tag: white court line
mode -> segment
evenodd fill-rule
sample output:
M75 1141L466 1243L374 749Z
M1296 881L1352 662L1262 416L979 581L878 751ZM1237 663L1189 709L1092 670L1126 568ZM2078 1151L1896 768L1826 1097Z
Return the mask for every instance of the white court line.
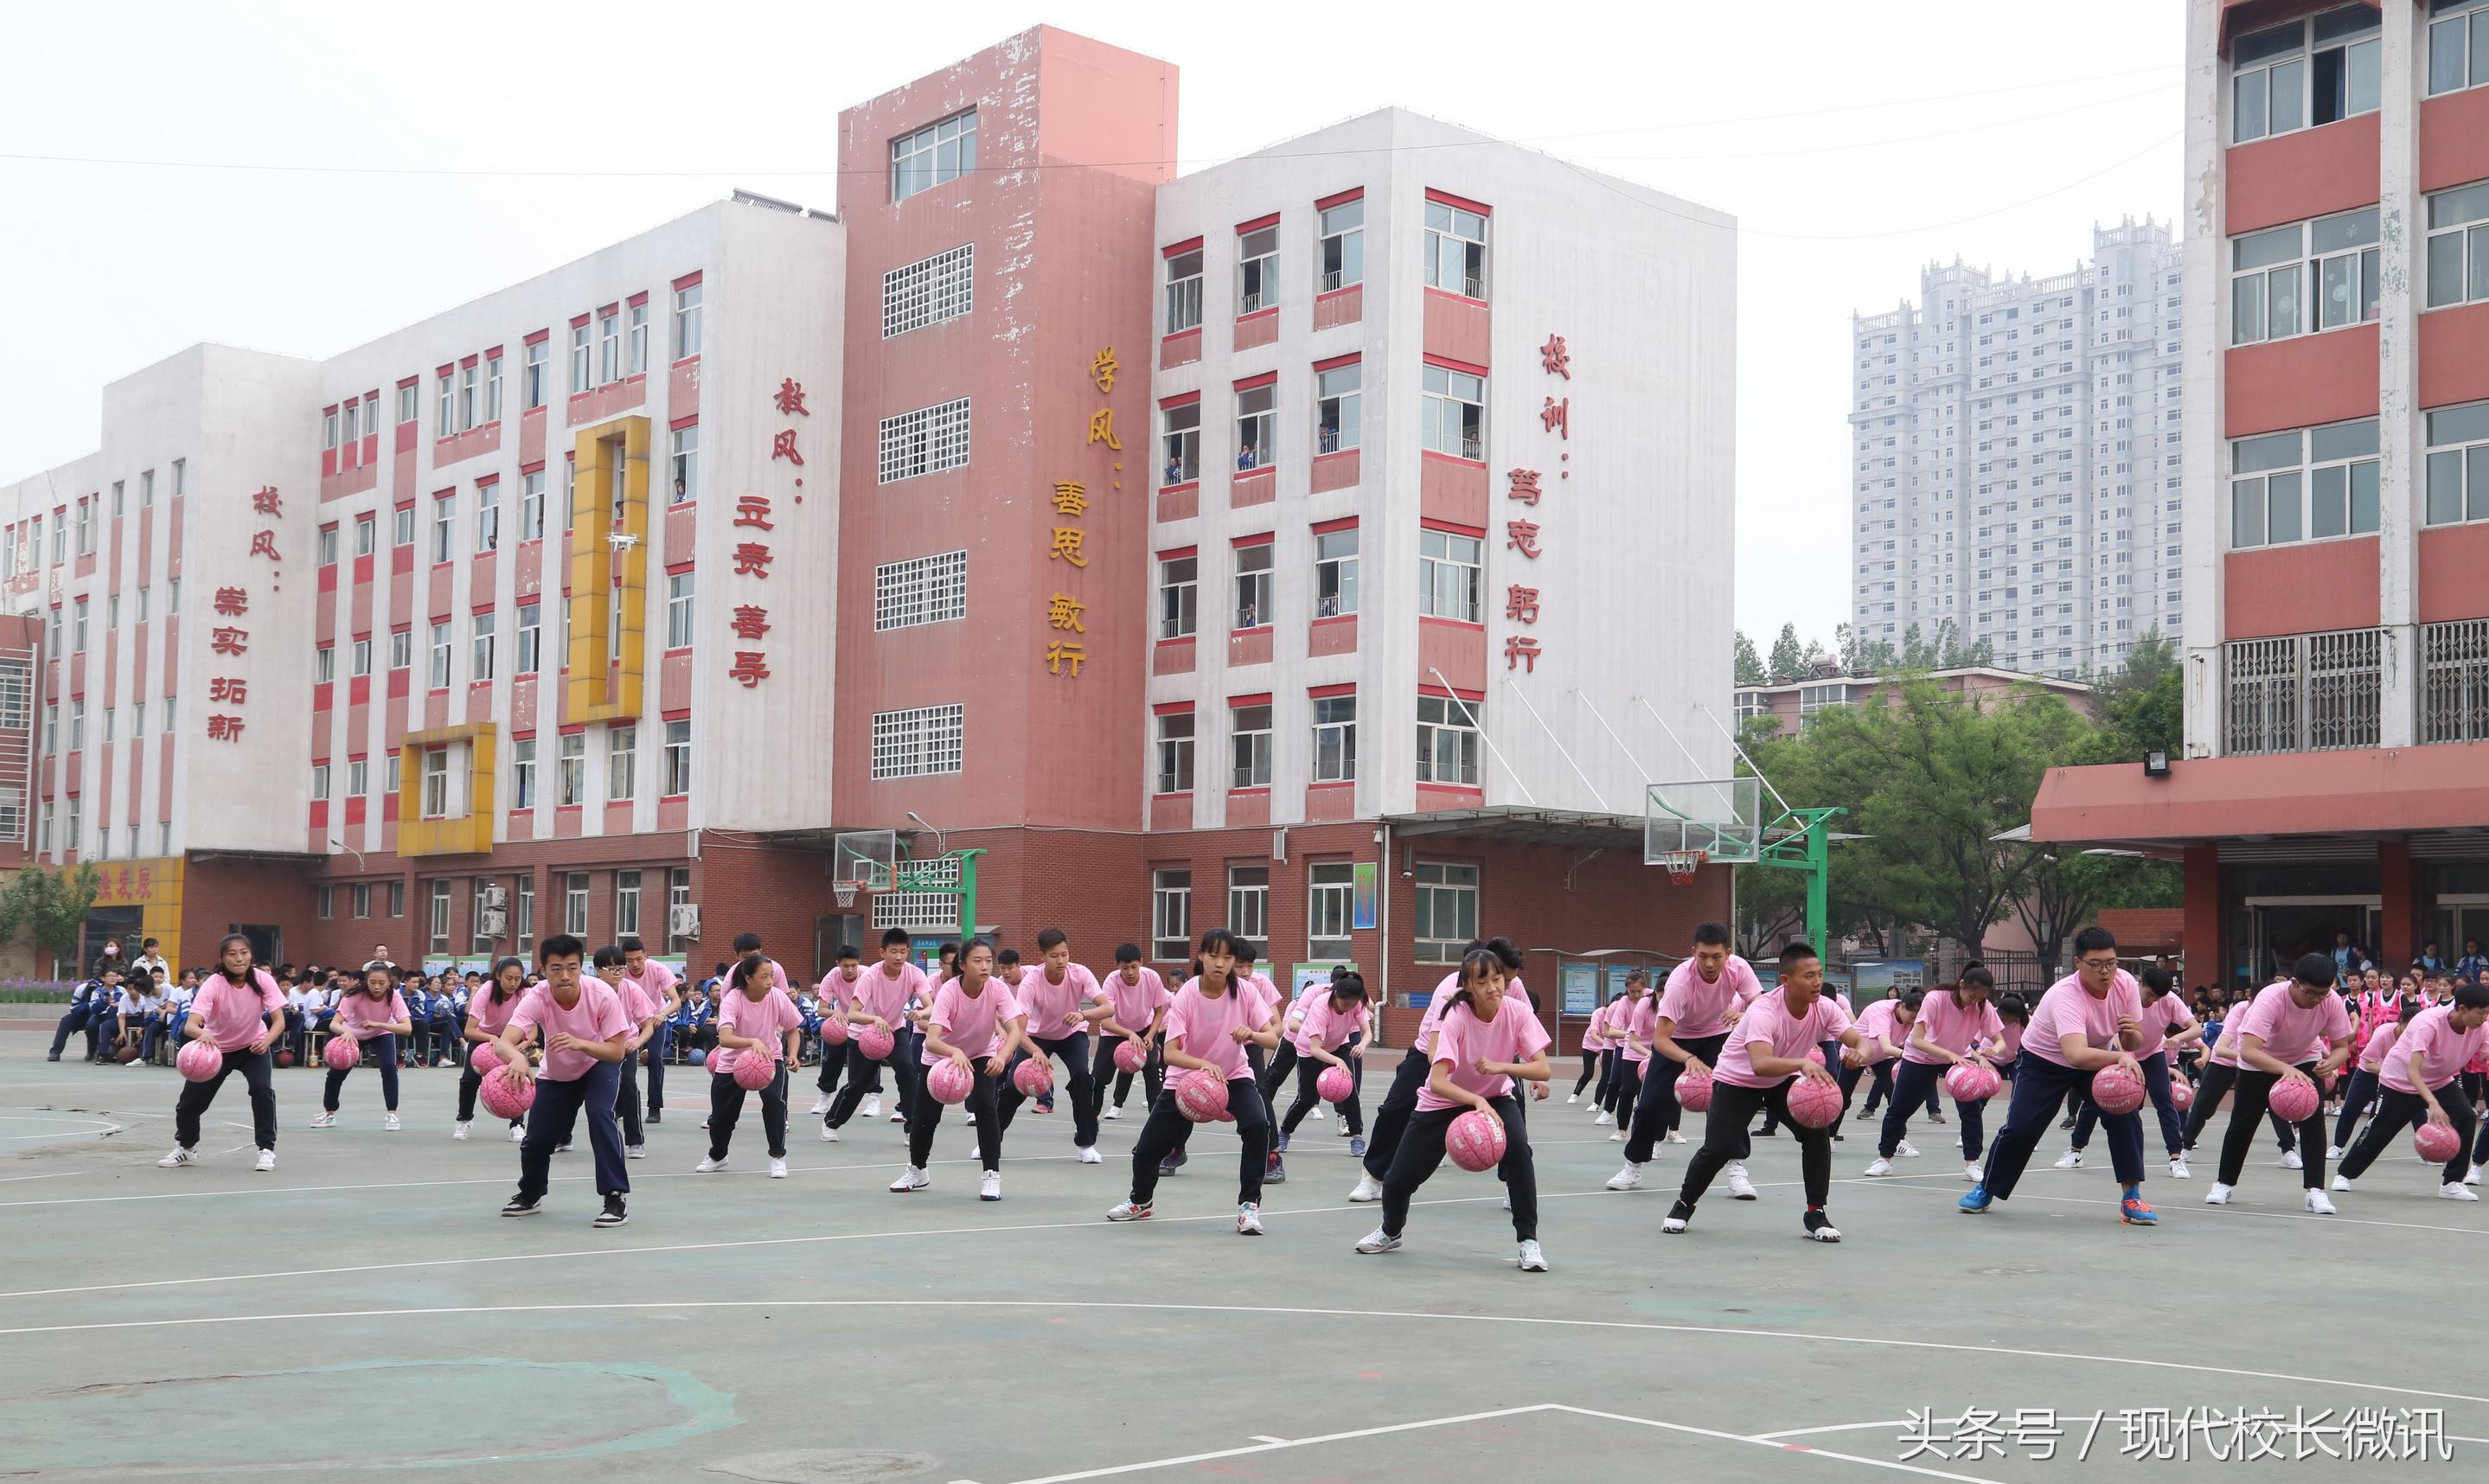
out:
M2360 1225L2481 1237L2489 1234L2482 1229L2407 1222L2390 1221L2338 1214L2327 1217L2304 1212L2270 1211L2237 1206L2208 1207L2198 1202L2189 1206L2169 1206L2169 1210L2197 1210L2225 1216L2311 1221L2331 1225ZM1883 1177L1872 1180L1861 1178L1837 1179L1834 1184L1875 1186L1951 1193L1942 1186L1906 1184L1910 1180L1928 1177ZM2017 1198L2051 1203L2113 1206L2119 1203L2099 1198L2018 1194L2002 1200L2005 1205Z
M1539 1404L1371 1427L1290 1441L1262 1441L1253 1446L1209 1451L1142 1462L1017 1480L1014 1484L1071 1484L1079 1481L1271 1452L1290 1448L1415 1431L1457 1424L1529 1414L1551 1410L1551 1404Z
M1551 1410L1581 1415L1729 1441L1740 1441L1788 1452L1956 1481L1960 1484L1998 1484L1993 1480L1972 1475L1951 1472L1893 1460L1882 1460L1815 1448L1810 1445L1775 1442L1760 1437L1725 1432L1560 1404L1551 1404Z
M1249 1441L1266 1443L1284 1444L1290 1441L1268 1435L1249 1435Z
M61 1178L68 1176L88 1174L95 1172L79 1171L59 1171L40 1174L6 1177L0 1177L0 1183Z
M1771 1339L1967 1355L2075 1361L2363 1390L2489 1406L2489 1396L2429 1390L2400 1384L2140 1357L1874 1336L1526 1315L1093 1300L868 1298L864 1299L640 1300L613 1302L446 1306L415 1308L259 1313L19 1327L0 1330L0 1336L367 1318L467 1317L489 1314L751 1309L1037 1309L1073 1311L1201 1313L1293 1319L1333 1317L1591 1329L1744 1339Z
M1755 1435L1759 1439L1771 1441L1821 1434L1884 1427L1901 1427L1909 1425L1907 1421L1868 1421L1778 1431Z

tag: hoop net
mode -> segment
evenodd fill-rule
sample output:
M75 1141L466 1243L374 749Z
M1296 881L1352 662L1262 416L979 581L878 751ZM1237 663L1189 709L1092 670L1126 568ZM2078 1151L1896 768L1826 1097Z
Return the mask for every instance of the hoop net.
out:
M1708 851L1697 850L1663 851L1657 854L1654 861L1667 870L1672 884L1679 886L1690 884L1694 879L1698 868L1709 861Z
M852 907L855 903L858 893L858 883L853 881L839 881L834 883L834 898L839 908L844 909Z

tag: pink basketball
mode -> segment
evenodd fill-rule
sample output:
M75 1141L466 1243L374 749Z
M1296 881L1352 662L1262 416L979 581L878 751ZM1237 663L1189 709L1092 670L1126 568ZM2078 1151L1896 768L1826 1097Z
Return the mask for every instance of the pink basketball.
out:
M1954 1066L1945 1076L1949 1094L1960 1102L1974 1102L1983 1101L1993 1096L1999 1088L2001 1079L1992 1069L1975 1062L1966 1062Z
M2288 1123L2296 1124L2311 1116L2318 1110L2320 1095L2314 1083L2300 1077L2288 1077L2276 1083L2271 1091L2268 1100L2271 1110Z
M1326 1102L1342 1103L1351 1097L1355 1089L1355 1078L1348 1069L1337 1067L1327 1067L1319 1074L1316 1085L1318 1094Z
M819 1036L824 1045L833 1046L845 1044L849 1039L849 1027L843 1018L824 1018L820 1025Z
M186 1043L177 1054L176 1064L181 1074L189 1081L202 1082L214 1079L221 1070L224 1058L221 1051L214 1042L194 1040Z
M963 1103L974 1086L974 1074L955 1062L944 1060L927 1069L924 1087L936 1100L948 1105Z
M1052 1090L1053 1078L1050 1061L1033 1056L1019 1062L1012 1070L1013 1087L1023 1097L1035 1099Z
M361 1051L359 1040L350 1035L335 1035L329 1040L324 1048L324 1060L329 1068L339 1070L352 1070L359 1064Z
M501 1057L491 1043L472 1043L470 1053L470 1065L479 1076L488 1076L501 1066Z
M1789 1118L1798 1126L1814 1128L1827 1127L1842 1113L1843 1099L1838 1084L1801 1076L1789 1087L1787 1097Z
M1176 1081L1177 1105L1187 1118L1195 1123L1218 1121L1227 1114L1228 1093L1226 1081L1216 1072L1196 1070L1185 1073Z
M1465 1170L1473 1172L1484 1171L1499 1165L1505 1152L1506 1140L1504 1128L1499 1118L1473 1108L1454 1119L1445 1132L1445 1149L1453 1162Z
M1654 1055L1637 1064L1636 1076L1639 1081L1646 1082L1651 1067L1659 1058Z
M1807 1059L1817 1066L1827 1066L1821 1046L1811 1047L1807 1054Z
M1147 1050L1141 1042L1133 1040L1120 1041L1113 1054L1114 1065L1121 1072L1137 1073L1144 1069L1147 1059Z
M1689 1069L1679 1074L1674 1086L1674 1095L1681 1107L1689 1111L1705 1112L1711 1105L1715 1089L1712 1076L1706 1072L1698 1072Z
M2138 1079L2119 1067L2111 1067L2093 1073L2089 1096L2103 1114L2120 1115L2133 1112L2142 1105L2145 1098L2144 1084Z
M2454 1158L2462 1150L2462 1139L2456 1130L2446 1124L2425 1123L2415 1131L2414 1148L2421 1159L2432 1164L2443 1164Z
M875 1025L866 1024L855 1032L855 1046L869 1061L882 1061L890 1055L896 1043L892 1033Z
M498 1070L494 1073L485 1077L478 1088L479 1099L486 1110L498 1119L516 1119L527 1113L534 1101L536 1090L534 1080L529 1077L513 1087L501 1070Z
M710 1073L715 1074L720 1072L723 1047L712 1047L707 1053L705 1059L705 1067Z
M2193 1086L2182 1077L2172 1076L2169 1084L2171 1105L2174 1111L2183 1113L2189 1110L2195 1098Z
M760 1091L770 1086L777 1076L778 1065L775 1059L749 1049L741 1049L737 1055L730 1072L737 1086L748 1091Z

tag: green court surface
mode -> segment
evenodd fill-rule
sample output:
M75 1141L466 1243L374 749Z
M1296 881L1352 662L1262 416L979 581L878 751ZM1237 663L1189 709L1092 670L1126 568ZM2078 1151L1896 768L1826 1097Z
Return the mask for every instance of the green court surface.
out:
M454 1070L408 1071L399 1132L383 1131L376 1074L355 1074L336 1128L311 1129L319 1075L280 1071L279 1169L253 1172L243 1085L229 1082L193 1168L161 1170L179 1079L167 1070L43 1063L39 1037L0 1032L0 1479L371 1478L411 1467L435 1479L912 1481L1624 1480L2060 1479L2150 1462L2154 1478L2388 1469L2430 1478L2489 1478L2489 1382L2460 1368L2489 1250L2489 1207L2443 1201L2402 1140L2330 1219L2302 1213L2298 1182L2261 1136L2234 1207L2205 1209L2211 1148L2183 1184L2152 1165L2160 1229L2122 1229L2106 1170L2051 1171L2052 1132L2015 1200L1979 1219L1953 1211L1963 1184L1953 1127L1918 1123L1901 1179L1860 1180L1873 1141L1856 1130L1836 1149L1836 1247L1800 1241L1796 1151L1788 1137L1756 1140L1756 1203L1715 1189L1683 1238L1657 1231L1692 1145L1663 1146L1639 1193L1605 1191L1620 1152L1562 1093L1531 1112L1550 1273L1521 1274L1495 1180L1446 1166L1421 1192L1401 1253L1355 1255L1377 1212L1344 1200L1356 1177L1334 1119L1303 1124L1257 1240L1234 1235L1234 1140L1206 1128L1146 1224L1109 1226L1142 1111L1104 1125L1102 1168L1075 1162L1069 1114L1022 1115L1005 1148L1004 1202L978 1202L971 1130L946 1119L929 1191L893 1196L901 1129L857 1120L839 1145L818 1142L807 1072L790 1129L791 1180L769 1181L756 1107L738 1128L730 1173L697 1176L707 1078L677 1069L623 1228L598 1232L586 1147L558 1157L546 1215L502 1220L518 1154L488 1119L453 1143Z

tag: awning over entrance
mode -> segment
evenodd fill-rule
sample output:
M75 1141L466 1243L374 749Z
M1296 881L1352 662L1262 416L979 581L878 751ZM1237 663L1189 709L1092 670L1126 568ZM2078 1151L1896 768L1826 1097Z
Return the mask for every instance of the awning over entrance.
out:
M1516 844L1562 846L1588 846L1633 850L1639 859L1645 826L1641 816L1518 806L1496 806L1385 816L1397 838L1410 839L1431 835L1462 835Z
M2379 835L2489 828L2489 743L2473 743L2171 761L2166 778L2148 778L2139 763L2062 768L2049 771L2033 805L2029 838L2044 842L2171 847L2201 842L2321 834Z

